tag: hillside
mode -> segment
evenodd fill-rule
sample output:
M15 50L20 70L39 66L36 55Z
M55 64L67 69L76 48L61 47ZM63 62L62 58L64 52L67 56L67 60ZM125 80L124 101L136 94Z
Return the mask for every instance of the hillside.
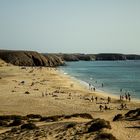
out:
M43 55L37 52L33 51L16 51L4 50L0 50L0 58L5 61L5 62L10 63L14 65L21 66L50 66L52 67L57 66L65 64L64 63L61 59L54 55L43 56Z

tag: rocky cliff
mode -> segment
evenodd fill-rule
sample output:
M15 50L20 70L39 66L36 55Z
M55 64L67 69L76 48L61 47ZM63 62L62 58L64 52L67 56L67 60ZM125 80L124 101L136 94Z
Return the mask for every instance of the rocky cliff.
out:
M117 60L140 60L140 55L129 55L119 54L111 53L93 54L58 54L41 54L37 52L33 51L16 51L4 50L0 50L0 58L9 63L20 66L48 66L52 67L64 65L64 61L77 61L81 60L84 61L101 60L110 60L108 61Z
M62 59L64 61L80 61L80 60L84 61L88 61L95 60L95 55L91 54L82 54L78 53L72 54L63 54L59 53L61 54L54 54L56 55Z
M82 61L80 60L85 61L101 60L111 60L109 61L116 60L126 60L128 56L127 56L123 54L109 53L94 54L82 54L79 53L75 54L55 54L58 55L60 57L65 61ZM130 60L132 58L131 56Z
M52 55L50 56L45 56L37 52L31 51L14 51L4 50L0 50L0 58L2 59L8 63L9 63L20 66L50 66L52 67L57 66L65 64L64 63L62 60L57 57Z
M64 61L61 59L62 58L58 56L53 54L48 54L43 56L46 58L47 62L49 65L50 66L60 66L65 65Z
M64 61L95 61L93 60L99 61L103 61L101 60L106 61L125 60L140 60L140 55L131 54L125 55L127 54L110 53L106 53L94 54L82 54L78 53L68 54L58 53L60 54L52 54L56 56L57 56L57 57L62 59ZM45 53L44 55L46 55Z

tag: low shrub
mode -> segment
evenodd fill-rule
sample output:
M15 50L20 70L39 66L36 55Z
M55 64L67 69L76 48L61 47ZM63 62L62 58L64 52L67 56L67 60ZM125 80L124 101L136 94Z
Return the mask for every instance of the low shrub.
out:
M11 132L17 132L19 129L15 127L11 129Z
M8 126L8 122L6 121L0 120L0 126L7 127Z
M123 119L123 115L122 114L118 114L114 116L116 117L113 118L113 121L118 121Z
M66 129L72 128L72 127L76 126L76 123L72 122L66 125Z
M140 116L140 108L136 108L138 109L128 111L125 115L125 117L136 117Z
M25 117L18 115L1 115L0 118L0 120L10 120L21 119L25 119Z
M101 133L98 135L97 136L94 140L117 140L116 137L115 138L112 134L108 133Z
M39 128L34 124L32 123L26 123L28 124L23 124L21 127L21 129L29 129L30 130Z
M111 127L110 122L103 119L98 118L98 119L93 120L87 123L88 129L88 133L101 130L101 129L106 128L111 129Z
M22 120L18 118L17 118L15 119L14 119L12 123L9 124L9 126L18 126L22 124Z
M93 119L93 118L90 114L86 113L79 113L81 114L75 113L77 114L67 115L64 117L67 119L74 117L79 117L87 119Z
M33 119L38 119L42 118L42 116L38 114L30 114L25 117Z
M39 120L42 121L52 122L62 120L60 119L64 118L64 115L55 115L57 116L44 117L43 117Z

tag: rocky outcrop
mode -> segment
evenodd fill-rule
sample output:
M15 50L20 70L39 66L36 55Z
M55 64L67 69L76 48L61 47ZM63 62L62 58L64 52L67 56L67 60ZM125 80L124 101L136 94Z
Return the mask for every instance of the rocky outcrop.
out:
M63 54L59 53L61 54L54 54L56 55L62 59L64 61L90 61L95 60L95 55L93 54L82 54L78 53L72 54Z
M45 56L37 52L31 51L14 51L4 50L0 50L0 58L7 62L8 63L10 63L14 65L21 66L49 66L53 67L55 66L62 65L65 63L62 60L57 57L53 56Z
M140 108L136 108L138 109L130 110L124 115L120 114L115 115L115 118L114 116L113 121L123 121L121 120L130 121L135 121L140 120ZM140 129L140 126L139 127Z
M79 61L78 57L74 54L63 54L59 56L65 61Z
M77 58L80 60L85 61L90 61L95 60L95 56L92 54L77 54Z
M62 58L56 55L50 54L46 55L43 56L46 58L47 62L49 65L49 66L53 66L51 67L56 66L60 66L65 65L63 60L61 59Z

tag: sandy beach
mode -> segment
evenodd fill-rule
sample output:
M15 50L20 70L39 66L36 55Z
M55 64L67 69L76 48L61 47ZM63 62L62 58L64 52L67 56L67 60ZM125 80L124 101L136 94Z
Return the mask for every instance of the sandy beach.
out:
M112 129L104 131L111 133L119 140L138 140L140 136L139 128L132 128L135 126L140 126L139 120L133 121L126 121L126 120L114 122L112 120L116 114L124 114L130 110L135 109L140 107L140 101L135 102L132 97L131 102L127 101L123 102L127 104L127 109L117 110L120 106L119 96L114 96L108 93L90 91L84 86L69 76L62 73L55 68L43 67L24 67L14 66L10 64L7 64L0 59L0 115L20 115L35 114L39 114L43 116L64 115L68 115L76 113L86 113L91 114L93 118L101 118L106 120L110 122ZM111 109L100 111L99 106L101 104L104 106L107 102L107 98L109 95L111 98L111 103L106 105ZM0 132L3 133L3 128L1 128ZM98 97L97 101L95 101L95 97ZM93 100L90 99L93 97Z

